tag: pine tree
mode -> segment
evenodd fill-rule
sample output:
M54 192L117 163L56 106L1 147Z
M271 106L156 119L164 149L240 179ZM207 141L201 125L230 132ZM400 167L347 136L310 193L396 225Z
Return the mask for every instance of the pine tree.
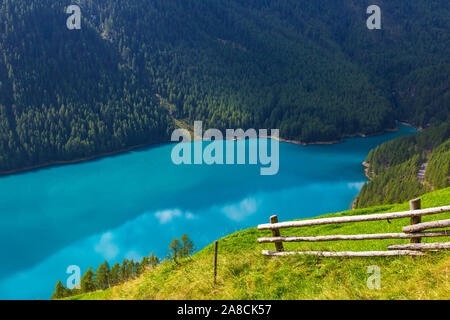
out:
M128 278L134 278L135 274L135 264L132 258L127 265L126 270L126 272L128 276Z
M120 267L119 263L116 262L113 266L110 271L110 285L112 286L117 285L120 281Z
M152 252L149 258L149 262L151 267L153 268L157 266L159 263L159 258Z
M180 240L176 238L177 239L173 239L169 246L169 249L171 253L171 256L172 260L176 261L176 260L180 255L181 251L181 247Z
M119 271L119 277L121 282L127 281L129 279L128 268L128 263L129 263L128 259L123 259L123 261Z
M107 261L104 261L98 268L96 272L96 278L97 286L98 288L103 290L110 287L110 270L109 265Z
M59 279L55 287L55 291L53 293L51 298L52 300L56 299L60 299L66 296L66 289L60 280Z
M193 241L189 238L187 234L184 234L181 238L182 243L182 247L181 251L182 253L182 257L187 257L191 255L194 251L194 245Z
M95 290L96 288L94 277L94 274L91 267L89 267L89 268L86 272L81 279L81 292L85 293L90 292Z

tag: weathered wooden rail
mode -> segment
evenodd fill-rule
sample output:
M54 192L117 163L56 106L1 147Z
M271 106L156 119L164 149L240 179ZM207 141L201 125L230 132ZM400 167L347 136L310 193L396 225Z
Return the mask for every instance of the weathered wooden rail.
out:
M424 254L419 250L429 250L450 249L450 242L440 243L421 243L421 238L432 237L443 237L450 236L450 230L444 230L423 232L424 230L436 228L444 228L450 225L450 219L421 223L421 216L450 212L450 206L446 206L424 209L420 209L421 205L421 199L415 199L410 201L410 211L389 213L361 215L305 220L301 221L279 222L277 216L270 217L270 223L258 225L259 230L272 230L272 237L266 237L258 238L258 243L274 243L276 251L263 250L263 255L274 256L284 256L297 254L304 255L313 255L334 257L335 256L349 256L353 257L406 255L415 256ZM280 236L280 229L331 224L388 220L397 219L410 217L410 225L403 228L403 233L362 234L354 235L299 236ZM316 251L295 251L285 252L283 246L283 242L311 242L330 241L353 240L374 240L376 239L410 239L410 244L400 245L392 245L388 246L388 251L370 251L354 252L348 251L338 252Z

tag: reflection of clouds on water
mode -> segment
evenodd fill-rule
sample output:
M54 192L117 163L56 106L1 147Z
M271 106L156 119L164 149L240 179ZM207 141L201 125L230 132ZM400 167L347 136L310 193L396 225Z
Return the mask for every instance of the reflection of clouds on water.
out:
M363 187L364 183L365 182L356 182L354 183L348 183L347 185L349 189L357 189L359 191Z
M190 220L195 218L195 216L190 212L183 213L181 210L177 209L169 209L167 210L159 211L154 214L154 216L158 219L161 224L165 224L171 221L172 221L173 218L178 217L184 216L185 218Z
M258 167L250 165L238 166L175 166L170 162L171 144L81 164L56 167L0 179L0 205L2 214L0 252L3 258L0 268L0 298L49 298L57 280L67 278L66 270L68 265L79 265L83 274L89 266L98 267L106 258L116 256L109 263L121 262L125 258L154 253L160 257L167 256L169 242L187 232L199 249L232 232L267 222L271 215L277 214L281 221L311 217L330 212L336 212L347 208L365 181L360 165L371 148L387 140L415 130L401 126L399 132L376 137L348 139L343 144L304 147L285 143L280 144L280 173L269 178L260 176ZM71 225L70 230L60 229L59 225ZM333 157L332 161L325 161L329 154ZM16 191L26 189L26 193Z
M196 218L196 216L190 212L187 212L185 215L186 219L191 220Z
M164 224L171 221L174 217L178 217L181 216L181 211L177 209L173 210L169 210L159 211L155 213L155 217L158 218L159 222L162 224Z
M165 230L166 236L171 233L176 233L178 223L185 227L185 221L190 221L199 218L190 211L183 211L179 209L166 209L155 212L147 212L133 220L132 220L117 228L106 232L100 235L90 237L95 252L100 255L106 260L120 260L124 258L131 259L136 261L141 260L143 256L148 254L150 250L158 249L158 242L163 240L161 238L155 242L156 239L148 239L153 236L148 232L152 231L154 236L157 237L157 232L155 232L155 218L161 224L169 224L170 228ZM169 239L165 239L164 243L169 241ZM188 231L183 229L184 233Z
M335 212L348 205L357 192L354 188L359 188L364 184L346 181L338 184L330 183L309 184L295 188L277 190L269 193L254 193L235 201L219 203L201 210L177 208L163 208L153 211L149 210L117 227L79 240L57 252L32 268L11 276L0 282L0 298L9 298L44 299L49 298L57 280L65 281L68 275L65 273L68 265L80 265L82 274L91 266L95 269L106 259L111 266L116 262L121 263L124 258L140 261L142 257L150 255L152 251L161 259L167 255L169 243L175 238L187 233L199 250L215 240L235 231L267 222L269 217L275 213L283 220L313 217L322 213ZM325 197L323 190L332 190ZM307 201L298 201L303 195ZM26 288L19 291L17 288Z
M243 200L239 203L240 204L226 206L222 208L222 212L230 219L236 221L241 221L248 217L256 212L258 208L258 204L256 200L253 198L247 198Z
M108 232L103 234L100 238L99 242L95 245L94 249L96 252L102 254L105 259L110 260L116 258L119 252L119 249L116 244L113 243L114 236L112 232Z

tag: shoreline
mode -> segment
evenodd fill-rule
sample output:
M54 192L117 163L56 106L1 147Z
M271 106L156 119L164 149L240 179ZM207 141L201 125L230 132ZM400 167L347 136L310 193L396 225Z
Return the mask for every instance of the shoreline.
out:
M298 145L306 146L313 145L329 145L342 143L344 142L346 138L358 138L356 137L365 138L370 137L377 136L390 132L398 132L399 130L398 125L397 127L392 129L388 128L383 131L370 134L357 133L355 134L346 134L344 135L339 139L327 141L305 142L303 142L295 140L290 140L282 138L269 136L266 138L276 139L282 142L290 143Z
M163 141L156 142L151 142L128 147L124 148L114 151L102 153L95 155L79 158L71 160L58 160L44 163L40 164L7 171L0 171L0 177L23 173L41 169L48 168L55 166L70 164L74 164L92 161L107 157L123 154L132 151L143 148L151 147L160 144L167 143Z
M405 126L411 127L421 132L425 129L422 127L416 127L413 125L405 121L397 121L401 124Z
M363 160L362 165L365 167L364 170L365 177L369 180L369 182L373 179L368 175L370 164ZM351 203L350 209L353 210L357 209L355 207L355 206L358 195L359 197L359 192L355 197Z
M370 164L368 162L364 161L363 160L362 165L365 167L364 172L366 177L369 181L373 179L369 176L368 172L369 173Z
M147 143L131 146L117 150L71 160L58 160L12 170L4 171L0 171L0 177L5 177L11 175L23 173L55 166L81 163L95 160L103 158L122 154L139 149L154 146L160 144L170 143L173 141L153 141ZM390 132L397 132L399 129L398 124L395 129L388 128L383 131L368 135L360 133L349 135L344 135L338 139L329 141L303 142L295 140L284 139L284 138L268 136L269 137L258 137L263 138L275 139L281 142L304 146L315 145L329 145L343 143L346 138L354 138L359 137L363 138L380 135ZM412 127L420 131L420 128L416 128L410 124L399 121L400 124ZM201 140L197 137L191 140L194 141L198 141ZM223 140L227 140L225 137Z
M364 172L365 176L369 181L369 182L373 179L369 175L370 164L368 162L364 161L363 160L362 164L364 167ZM416 127L409 123L404 121L398 121L399 124L406 126L411 127L420 132L424 131L422 127ZM351 210L355 210L355 206L356 200L359 194L353 199L353 200L351 204ZM398 131L398 124L397 126L397 130L394 131Z

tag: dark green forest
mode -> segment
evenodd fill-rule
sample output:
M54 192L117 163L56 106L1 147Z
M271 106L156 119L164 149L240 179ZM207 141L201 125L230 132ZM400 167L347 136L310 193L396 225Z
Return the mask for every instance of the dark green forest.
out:
M436 126L446 121L450 113L448 76L450 63L449 26L450 6L447 0L389 1L231 0L97 0L63 1L43 0L0 0L0 172L58 161L67 161L115 151L138 145L167 140L174 127L174 117L190 123L203 119L205 127L226 128L279 128L281 137L306 142L334 140L347 135L380 133L395 126L395 119L404 120L421 127ZM81 6L82 30L67 30L65 6L76 3ZM382 9L382 30L368 30L366 8L377 3ZM169 113L155 96L163 97L176 108Z
M420 133L408 136L401 137L383 144L370 152L366 160L368 166L367 175L372 179L364 185L354 204L356 208L367 207L380 204L400 203L421 195L432 190L450 187L450 120L438 126L427 129ZM426 170L421 182L419 172L426 164Z

